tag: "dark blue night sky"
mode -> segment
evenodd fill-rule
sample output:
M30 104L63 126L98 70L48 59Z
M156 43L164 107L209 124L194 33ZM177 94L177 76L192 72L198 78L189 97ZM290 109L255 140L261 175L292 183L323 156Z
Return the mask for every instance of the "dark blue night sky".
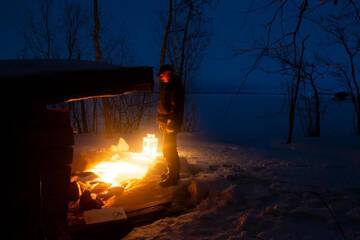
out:
M246 11L262 5L263 1L241 0L228 0L220 2L216 8L208 13L213 19L213 34L210 45L205 54L197 79L194 79L194 90L233 90L238 88L241 77L251 64L254 58L250 56L233 56L233 50L240 47L251 45L263 30L264 23L270 17L271 9L248 12ZM119 1L100 1L101 7L106 16L103 23L111 34L115 34L119 31L125 31L128 36L129 42L136 55L136 63L140 65L148 65L157 67L159 60L160 42L159 31L161 33L160 18L167 6L167 1L163 0L158 1L138 0L123 0ZM36 1L25 0L4 1L0 10L0 30L1 34L0 45L0 59L8 59L17 58L23 45L23 29L25 25L27 9ZM269 75L256 71L250 76L244 89L269 90L278 90L282 87L279 78L273 75ZM91 8L91 1L80 0L87 8L89 12ZM335 81L327 81L326 86L336 86ZM312 39L320 38L315 31L312 35ZM53 1L57 4L62 1Z

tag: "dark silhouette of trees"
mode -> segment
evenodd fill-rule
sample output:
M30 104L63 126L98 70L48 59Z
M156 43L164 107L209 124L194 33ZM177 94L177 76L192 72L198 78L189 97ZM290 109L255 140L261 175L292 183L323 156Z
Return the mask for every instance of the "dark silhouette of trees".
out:
M340 80L343 85L350 94L350 97L352 101L356 120L356 131L357 135L360 135L360 93L359 70L358 66L360 58L359 56L360 50L360 5L358 2L351 0L339 2L339 5L338 11L331 13L316 20L316 22L327 35L335 45L339 46L342 50L344 55L344 59L340 59L329 56L322 56L322 62L331 69L330 75Z
M321 70L319 65L321 65L319 60L315 58L312 62L305 62L303 73L303 81L301 85L300 99L299 108L300 122L302 122L303 127L305 135L311 137L319 137L321 132L321 99L319 87L317 85L317 81L321 78L325 77L327 73L326 69Z
M73 60L76 56L79 61L83 50L82 47L84 44L81 38L81 30L85 28L87 23L87 20L84 12L80 5L76 3L66 3L64 7L62 22L61 27L64 31L64 35L66 45L65 47L67 50L67 60ZM85 133L89 132L87 110L86 104L84 100L80 100L79 102L73 102L69 103L69 105L72 115L74 121L77 127L78 133Z
M40 0L39 4L37 9L32 9L28 11L28 24L24 30L24 47L20 53L22 58L32 56L30 57L41 59L49 59L56 58L58 55L56 51L55 43L55 34L56 30L53 25L54 19L52 15L52 0Z
M70 60L79 59L84 49L84 45L85 45L83 36L87 22L85 13L83 9L79 4L67 2L64 3L61 15L57 19L54 15L53 4L51 0L41 0L39 3L39 9L30 9L28 16L28 25L24 32L24 42L25 44L21 54L21 58L50 59L65 59ZM73 102L68 104L71 111L71 114L75 129L81 133L89 131L88 124L88 120L86 104L83 100L79 102ZM60 28L62 34L58 34Z
M309 8L309 4L308 0L303 0L299 6L296 6L296 17L291 21L288 19L284 19L286 11L289 11L289 1L286 0L279 3L272 3L275 7L270 20L266 25L265 34L265 39L258 42L254 48L250 49L243 49L237 52L237 54L243 54L249 51L258 51L258 55L250 71L254 71L255 69L259 68L261 60L266 59L274 62L279 66L279 70L271 70L267 72L278 74L284 77L286 86L286 91L288 98L288 133L286 143L292 143L297 109L301 85L305 80L307 76L305 75L307 65L306 62L306 50L307 52L306 43L310 36L310 34L305 34L301 31L303 30L304 17ZM288 25L286 29L280 30L278 25L283 26L285 20Z
M292 143L295 124L296 114L300 115L307 136L320 136L321 116L321 101L320 92L317 81L328 77L329 73L342 79L351 94L356 115L359 116L359 96L358 92L359 86L355 59L358 55L359 49L359 15L359 4L355 1L349 0L340 2L336 1L324 1L312 2L304 0L298 3L287 0L281 1L268 1L260 9L270 9L272 13L270 19L265 25L263 36L255 40L253 46L235 50L235 55L243 55L249 53L256 53L255 59L249 70L245 73L243 81L255 70L260 70L280 76L285 80L286 90L288 97L288 126L287 144ZM337 59L329 58L326 48L318 38L327 34L332 36L335 42L343 48L347 59L346 64L339 64L344 59ZM278 69L267 69L261 63L268 62L276 63ZM330 3L335 12L321 10ZM314 35L313 31L318 31Z
M160 56L160 65L164 64L166 60L175 67L176 70L180 79L184 85L187 93L189 90L189 81L195 78L195 72L199 67L204 53L209 44L212 33L211 30L211 19L208 15L211 7L215 6L218 1L210 0L169 0L167 16L164 26ZM188 116L196 116L193 112L196 107L192 103L190 104L186 99L184 120L183 127L183 131L190 131L194 130L194 124L196 120ZM189 121L194 123L188 123Z
M38 0L39 4L35 4L28 14L29 24L24 30L24 45L20 57L24 58L47 59L86 60L94 60L126 66L135 62L135 56L131 48L125 32L121 30L119 35L107 35L106 24L101 20L106 13L102 14L100 5L101 1L96 0L92 1L92 9L86 9L85 6L69 1L64 2L59 14L55 15L53 2L50 0ZM138 128L144 116L145 112L149 109L151 101L151 97L150 93L134 93L128 95L109 98L83 100L75 102L71 102L67 104L70 110L74 129L79 133L97 132L100 124L99 118L103 120L106 135L110 136L117 132L125 131L129 132Z
M83 50L81 45L83 44L81 40L83 40L81 34L81 30L85 28L87 24L86 16L80 4L76 3L67 3L64 7L63 15L61 21L61 27L64 31L64 35L67 53L67 59L71 60L75 59L80 58Z
M192 75L199 66L202 60L203 55L210 42L211 34L212 36L211 27L211 18L208 16L210 8L215 5L217 1L193 0L179 0L173 2L173 10L170 30L168 38L167 53L167 58L170 63L175 66L180 78L184 83L185 87L187 87L189 79L195 77Z

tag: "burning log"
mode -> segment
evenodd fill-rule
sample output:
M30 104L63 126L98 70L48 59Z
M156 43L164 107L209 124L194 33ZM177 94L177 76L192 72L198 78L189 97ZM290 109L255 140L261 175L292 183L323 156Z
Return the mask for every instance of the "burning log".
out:
M80 202L79 204L80 208L82 211L94 209L101 209L104 204L98 197L97 199L97 195L92 194L90 191L86 190L87 191L84 191L80 198Z
M110 183L100 182L98 183L94 186L94 187L91 192L97 194L103 193L107 191L108 191L108 190L111 185Z
M143 151L138 153L132 152L128 152L129 148L124 139L120 138L119 143L116 145L108 148L110 159L104 160L99 162L84 172L76 173L72 178L71 189L70 187L71 196L70 200L77 201L79 198L79 204L73 204L72 207L77 208L82 212L93 209L110 208L113 204L115 198L121 196L125 190L130 189L140 183L142 178L145 176L148 170L155 160L158 155L157 148L157 138L153 135L148 134L143 140ZM72 211L73 212L77 212L74 208Z
M99 178L99 176L98 176L94 173L93 172L89 172L85 171L86 172L81 172L77 174L76 175L76 176L79 182L80 181L84 183L87 183L92 182Z
M143 138L143 152L127 152L129 148L124 139L120 138L118 145L110 147L111 153L112 154L110 158L99 162L97 164L90 166L87 170L88 172L92 172L99 177L100 181L111 184L111 186L126 186L137 180L144 178L147 173L150 166L152 166L156 159L159 155L158 151L158 140L154 134L149 134Z

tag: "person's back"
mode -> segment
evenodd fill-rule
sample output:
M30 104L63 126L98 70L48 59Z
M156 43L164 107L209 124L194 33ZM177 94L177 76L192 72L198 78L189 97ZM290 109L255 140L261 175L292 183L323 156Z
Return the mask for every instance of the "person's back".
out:
M157 119L159 124L165 126L168 120L172 121L174 126L174 130L178 132L181 130L182 123L183 119L184 107L184 89L183 85L180 81L176 75L173 75L172 80L168 84L160 83L159 101L157 110L158 112Z
M163 135L163 151L164 157L168 165L168 172L164 174L161 183L162 186L176 185L179 178L179 159L176 147L176 135L181 129L184 110L184 88L181 82L176 75L173 69L170 65L165 65L160 68L159 81L160 79L160 86L159 99L157 111L157 120L161 131Z

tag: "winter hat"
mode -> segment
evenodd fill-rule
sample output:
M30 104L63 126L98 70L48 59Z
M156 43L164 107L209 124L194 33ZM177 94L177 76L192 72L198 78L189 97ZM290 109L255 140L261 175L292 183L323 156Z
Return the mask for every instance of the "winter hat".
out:
M174 71L174 70L173 66L169 64L164 64L166 65L162 65L159 70L159 75L164 72L167 71L175 72Z

